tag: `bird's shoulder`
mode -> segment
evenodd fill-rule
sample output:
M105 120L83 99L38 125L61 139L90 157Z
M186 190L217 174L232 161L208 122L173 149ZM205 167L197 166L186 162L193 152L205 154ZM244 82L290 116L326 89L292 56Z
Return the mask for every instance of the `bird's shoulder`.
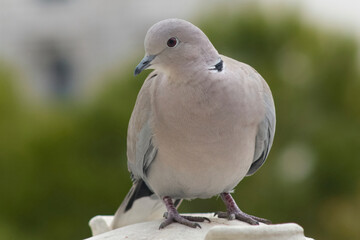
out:
M224 64L224 70L225 74L223 78L232 79L235 81L240 82L245 86L254 87L258 88L260 92L261 91L269 92L270 90L264 78L259 74L257 70L248 64L223 55L221 55L222 60L223 58Z

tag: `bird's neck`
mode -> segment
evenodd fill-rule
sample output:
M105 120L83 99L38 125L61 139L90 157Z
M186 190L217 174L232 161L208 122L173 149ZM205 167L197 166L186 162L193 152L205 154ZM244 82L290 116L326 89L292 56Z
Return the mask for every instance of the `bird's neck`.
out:
M220 55L216 53L211 56L199 58L190 59L184 63L182 64L177 64L173 66L172 66L168 69L172 76L173 75L181 76L185 75L190 77L193 78L200 74L200 75L204 75L205 73L210 71L216 69L216 65L221 61L221 59Z

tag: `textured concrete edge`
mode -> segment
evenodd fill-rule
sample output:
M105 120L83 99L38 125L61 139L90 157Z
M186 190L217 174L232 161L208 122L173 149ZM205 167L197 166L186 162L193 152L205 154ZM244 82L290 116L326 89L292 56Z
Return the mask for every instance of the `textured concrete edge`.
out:
M249 226L215 226L210 229L205 238L205 240L234 240L238 239L257 240L263 239L272 240L305 240L304 231L302 227L294 223L285 223L287 224L271 225Z
M305 237L303 228L295 223L286 223L282 224L267 225L263 224L259 226L238 226L220 225L212 227L206 234L205 240L237 240L239 239L256 240L264 239L269 240L314 240L314 239ZM110 227L113 217L113 216L102 215L98 215L89 220L89 225L94 236L111 231L113 230ZM185 215L191 215L190 213Z

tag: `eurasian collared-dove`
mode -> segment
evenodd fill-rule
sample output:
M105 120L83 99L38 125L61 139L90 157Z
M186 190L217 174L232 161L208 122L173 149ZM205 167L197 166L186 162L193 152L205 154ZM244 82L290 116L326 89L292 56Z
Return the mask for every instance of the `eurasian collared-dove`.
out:
M128 194L116 213L112 224L114 228L159 217L166 211L165 220L160 226L161 229L174 221L191 227L201 227L197 222L207 220L203 218L181 216L176 209L182 199L209 198L219 194L227 207L227 212L217 213L218 217L241 220L255 225L268 220L246 214L239 209L230 193L245 176L252 175L265 161L272 145L275 131L275 109L271 92L265 80L250 66L219 54L207 37L200 29L186 21L178 19L167 19L157 23L148 30L145 40L145 56L135 70L135 75L148 68L155 69L146 79L140 91L129 123L127 142L128 167L134 183Z

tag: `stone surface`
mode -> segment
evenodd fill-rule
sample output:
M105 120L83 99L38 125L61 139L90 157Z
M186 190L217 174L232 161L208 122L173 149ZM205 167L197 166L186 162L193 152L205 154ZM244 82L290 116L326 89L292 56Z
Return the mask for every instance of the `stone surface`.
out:
M303 228L295 223L276 224L272 225L261 224L258 226L252 226L246 223L239 221L230 221L213 217L213 214L194 214L192 215L210 217L211 223L204 222L200 224L202 228L193 229L179 224L172 224L164 229L160 230L158 228L163 219L156 220L148 222L134 224L110 231L110 224L112 220L112 216L97 216L91 219L89 223L94 237L88 238L88 240L119 240L123 239L130 240L143 240L160 239L164 240L168 239L175 240L185 239L200 240L238 240L242 239L251 240L312 240L304 236Z

